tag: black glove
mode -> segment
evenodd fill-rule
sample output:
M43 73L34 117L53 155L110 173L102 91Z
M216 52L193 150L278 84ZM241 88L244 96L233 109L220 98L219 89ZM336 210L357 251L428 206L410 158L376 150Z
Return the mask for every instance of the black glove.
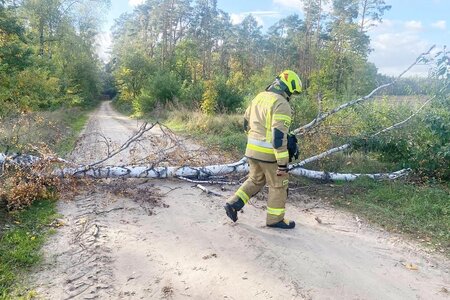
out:
M287 139L287 147L289 154L289 162L292 162L293 158L296 159L300 158L299 157L299 148L297 143L298 141L295 135L289 133Z
M277 171L276 174L277 176L281 176L286 175L289 171L288 167L286 166L288 165L284 165L282 166L278 165Z

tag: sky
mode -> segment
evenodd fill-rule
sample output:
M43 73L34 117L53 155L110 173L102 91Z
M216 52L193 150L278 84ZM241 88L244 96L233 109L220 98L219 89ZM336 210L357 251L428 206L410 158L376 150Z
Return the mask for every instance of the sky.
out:
M450 0L385 0L386 4L391 5L391 9L385 12L382 23L369 30L372 51L369 57L369 61L373 62L381 73L389 75L398 75L412 63L420 53L427 51L433 44L440 48L445 45L450 46ZM245 16L251 13L262 27L264 31L283 17L296 13L302 17L301 0L218 0L219 8L230 14L233 24L239 24ZM125 12L131 12L135 6L144 0L111 0L112 4L103 27L103 32L99 37L100 48L99 53L103 59L107 59L107 49L111 43L109 30L115 19ZM418 66L407 73L411 76L426 76L427 72L426 68Z

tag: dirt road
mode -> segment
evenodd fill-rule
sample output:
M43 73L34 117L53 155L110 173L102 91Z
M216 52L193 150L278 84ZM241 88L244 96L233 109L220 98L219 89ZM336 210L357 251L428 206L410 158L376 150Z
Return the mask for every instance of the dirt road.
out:
M258 200L254 206L246 207L236 224L227 219L222 207L224 198L207 195L189 183L172 180L120 180L112 181L106 180L70 201L60 201L59 210L62 215L62 226L46 245L46 263L32 278L40 297L49 299L449 299L450 281L449 264L447 260L427 254L412 243L356 220L354 215L338 211L306 196L296 195L287 206L287 216L297 221L297 229L290 231L265 228L264 201ZM137 128L137 122L122 116L112 110L106 101L93 115L86 131L87 135L78 146L72 157L87 162L102 156L104 151L91 133L96 131L111 140L120 143L126 140ZM125 163L130 153L122 153L113 163ZM217 192L229 197L235 188L224 191L211 187Z

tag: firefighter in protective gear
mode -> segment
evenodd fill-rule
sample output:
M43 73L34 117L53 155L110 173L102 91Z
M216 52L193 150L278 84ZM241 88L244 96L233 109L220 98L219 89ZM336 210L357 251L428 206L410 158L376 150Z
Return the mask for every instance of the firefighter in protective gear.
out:
M266 225L272 227L290 229L295 227L295 222L285 219L285 205L287 197L289 177L288 172L289 153L287 147L287 140L291 119L291 108L289 104L290 97L301 92L302 84L298 75L289 69L279 75L272 84L254 98L245 113L244 126L248 137L245 155L248 159L250 170L249 177L224 206L227 216L235 222L237 221L237 212L268 183L269 189Z

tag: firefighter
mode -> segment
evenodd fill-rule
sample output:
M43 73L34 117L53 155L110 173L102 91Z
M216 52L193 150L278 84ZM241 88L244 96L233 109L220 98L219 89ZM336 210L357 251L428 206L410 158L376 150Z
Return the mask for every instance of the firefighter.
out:
M244 127L248 137L245 155L248 159L250 171L249 177L233 196L229 198L224 207L227 215L234 223L238 220L237 212L241 210L251 197L255 195L267 184L269 188L266 226L285 229L293 229L296 223L285 218L285 204L287 199L289 178L288 169L288 163L294 154L298 159L298 150L295 137L289 139L294 141L295 145L289 145L290 148L288 152L288 133L291 122L291 108L289 102L291 96L300 93L302 89L302 84L298 75L289 69L279 75L272 84L254 98L244 114ZM291 150L293 146L295 150Z

